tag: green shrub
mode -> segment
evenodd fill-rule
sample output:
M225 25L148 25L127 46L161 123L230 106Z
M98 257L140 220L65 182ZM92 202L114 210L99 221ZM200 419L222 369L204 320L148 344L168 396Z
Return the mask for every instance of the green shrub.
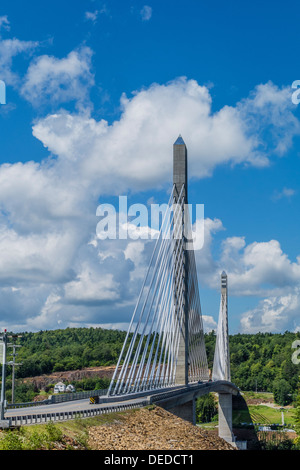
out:
M47 433L43 432L39 432L35 430L27 436L26 441L24 445L27 451L28 450L33 450L50 449L52 446L49 445L49 439Z
M63 438L63 434L61 430L56 426L54 425L53 421L51 421L46 424L46 432L51 443L52 442L61 442Z
M14 431L5 431L1 437L0 442L0 450L23 450L23 440L21 435Z

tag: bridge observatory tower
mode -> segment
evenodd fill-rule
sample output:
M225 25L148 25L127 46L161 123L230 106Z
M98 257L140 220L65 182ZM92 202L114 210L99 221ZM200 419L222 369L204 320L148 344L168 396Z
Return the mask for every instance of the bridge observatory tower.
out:
M188 207L187 180L187 148L180 135L173 145L173 184L170 198L163 215L160 230L155 242L151 258L132 317L107 395L121 395L195 383L201 380L208 380L208 368L204 337L204 333L197 272L193 244L193 239Z
M186 251L186 242L183 231L184 227L184 204L188 204L188 194L187 149L185 143L180 134L173 146L173 176L174 198L174 203L181 208L178 213L174 212L174 232L178 238L175 243L176 243L174 252L178 254L174 256L175 275L174 280L175 313L178 320L181 324L179 331L180 337L176 372L175 383L188 385L189 380L188 376L189 370L189 362L188 339L189 334L188 327L188 300L187 296L188 288L188 257ZM181 301L179 297L183 297ZM183 279L183 284L180 280Z

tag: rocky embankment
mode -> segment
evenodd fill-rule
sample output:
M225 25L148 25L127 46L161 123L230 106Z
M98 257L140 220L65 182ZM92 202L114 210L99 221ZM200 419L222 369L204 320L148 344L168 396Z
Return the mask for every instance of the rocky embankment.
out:
M69 371L56 372L48 375L44 375L32 377L29 377L22 379L24 383L33 383L38 389L42 390L50 384L54 384L60 381L65 382L70 382L74 380L78 381L87 378L111 378L115 369L115 366L110 366L104 367L95 367L87 368L79 370Z
M158 407L152 407L148 408L143 408L120 416L114 422L92 427L89 430L89 438L88 442L90 447L95 450L235 450L232 446L222 439L217 436L215 432L204 430L185 421Z

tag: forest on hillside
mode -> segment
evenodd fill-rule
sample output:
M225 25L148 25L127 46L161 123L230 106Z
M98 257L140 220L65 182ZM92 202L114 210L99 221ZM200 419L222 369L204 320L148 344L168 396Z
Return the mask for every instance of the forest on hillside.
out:
M230 358L231 366L231 380L242 390L272 392L278 403L287 404L295 400L300 372L300 364L294 364L292 361L292 355L294 351L291 346L295 340L300 338L300 332L294 333L288 331L282 334L263 333L251 334L237 334L229 337ZM205 336L209 365L212 366L215 343L215 334L212 332Z
M18 362L22 362L22 365L17 369L16 378L31 377L44 374L49 374L53 372L82 369L87 367L104 366L116 364L127 332L116 330L108 330L100 328L67 328L63 329L42 331L35 333L30 332L21 333L21 337L17 342L23 347L19 348Z
M45 331L20 333L21 337L16 340L21 346L18 350L17 362L23 364L16 368L16 378L30 377L60 371L75 370L89 367L113 365L116 363L127 332L116 330L107 330L100 328L67 328L63 329ZM292 345L293 341L300 338L300 333L285 332L281 334L264 333L231 335L229 339L231 363L231 379L242 390L266 391L283 394L286 401L292 401L297 388L298 379L300 374L300 365L293 364L291 357L293 352ZM212 368L216 336L213 331L205 335L205 341L209 366ZM10 368L8 368L8 377L11 373Z

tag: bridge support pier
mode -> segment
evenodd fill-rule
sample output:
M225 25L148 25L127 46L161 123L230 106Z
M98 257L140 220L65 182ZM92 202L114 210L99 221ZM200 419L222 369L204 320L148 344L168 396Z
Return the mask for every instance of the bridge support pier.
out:
M189 422L195 425L196 423L196 404L195 399L193 399L183 404L181 404L172 408L167 408L168 411L176 416Z
M232 444L235 440L234 436L232 432L232 393L218 393L219 399L218 409L219 413L219 436L228 442Z

